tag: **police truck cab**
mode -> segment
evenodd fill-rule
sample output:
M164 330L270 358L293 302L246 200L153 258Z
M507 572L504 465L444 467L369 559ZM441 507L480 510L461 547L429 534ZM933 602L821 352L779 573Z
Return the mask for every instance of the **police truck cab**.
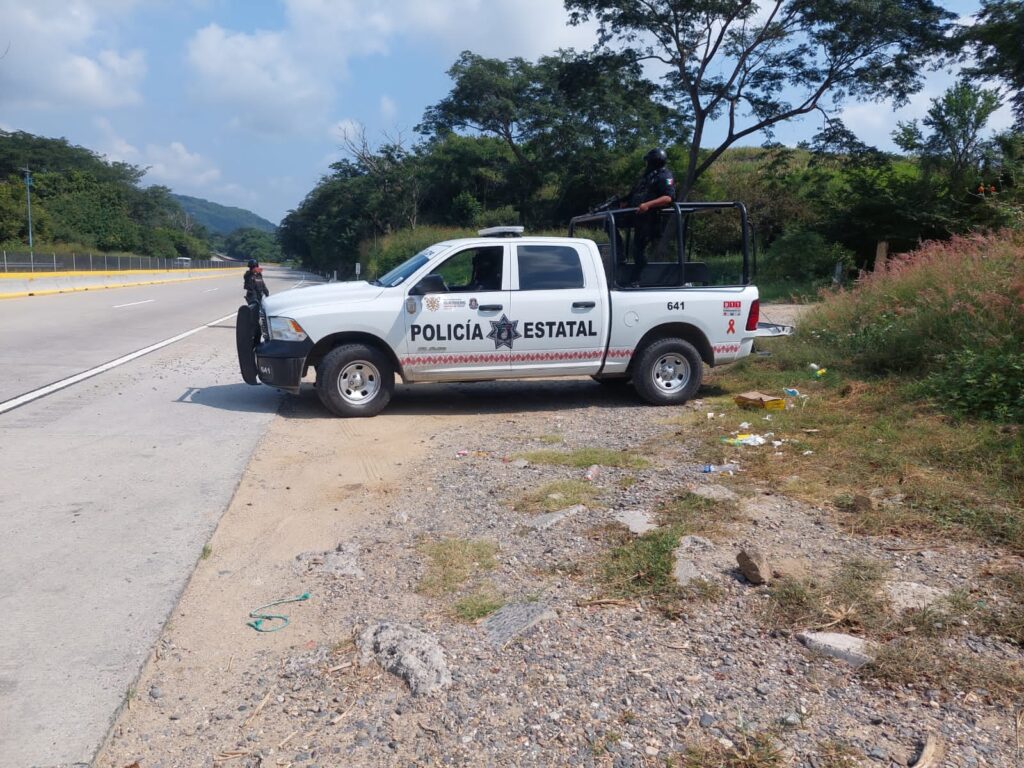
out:
M238 350L243 379L298 394L302 378L313 368L318 395L325 407L336 416L373 416L391 400L397 374L405 382L471 381L541 377L590 376L599 381L632 381L638 395L651 404L678 405L693 397L701 383L703 365L718 366L749 355L756 337L791 332L788 328L759 323L758 291L749 282L748 229L745 209L738 203L675 204L658 213L665 219L659 258L644 263L639 282L629 261L631 209L603 211L573 218L569 237L525 236L522 227L499 227L480 231L478 237L449 240L430 246L374 280L322 284L281 292L264 300L254 320L244 306L239 313ZM701 231L694 215L724 210L739 213L736 252L721 262L734 268L734 285L712 285L713 264L694 260L693 236Z

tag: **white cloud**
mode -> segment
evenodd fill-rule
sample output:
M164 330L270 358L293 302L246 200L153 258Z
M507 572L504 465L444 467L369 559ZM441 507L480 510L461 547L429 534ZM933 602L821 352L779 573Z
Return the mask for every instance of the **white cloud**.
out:
M594 43L594 26L570 27L562 4L553 0L354 0L285 0L285 24L281 29L244 32L229 30L213 24L197 31L187 44L186 58L193 77L191 92L206 105L221 105L229 111L233 125L264 134L285 135L308 131L311 125L323 125L334 101L336 86L346 75L349 61L356 57L389 53L396 45L430 44L452 58L465 47L486 56L535 58L561 47L588 47ZM386 95L380 101L381 116L388 122L395 117L398 106Z
M19 0L0 0L0 49L7 48L7 54L0 62L0 105L43 108L78 106L108 108L141 102L140 86L146 73L145 57L141 50L118 51L100 44L104 31L113 18L130 10L135 3L128 0L36 0L30 3Z
M352 140L357 139L364 130L363 124L356 120L349 118L344 118L334 123L328 131L328 137L336 143L341 144L348 140Z
M397 114L398 107L395 101L387 95L382 95L380 98L379 107L381 118L386 123L391 123Z
M145 181L152 183L166 185L182 191L208 189L220 180L222 175L219 167L197 152L191 152L181 141L172 141L167 144L147 143L142 150L117 133L108 119L100 117L93 120L102 137L101 151L110 161L131 163L146 169ZM220 189L229 189L235 185L222 185Z

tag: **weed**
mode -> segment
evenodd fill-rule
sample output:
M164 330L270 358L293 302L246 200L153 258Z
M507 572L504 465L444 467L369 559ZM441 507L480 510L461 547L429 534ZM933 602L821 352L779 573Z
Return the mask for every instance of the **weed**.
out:
M473 622L483 618L498 610L505 604L505 600L491 587L484 587L458 600L454 606L454 613L464 621Z
M623 490L627 490L635 485L639 481L636 477L632 475L627 475L620 478L617 483L619 488Z
M661 524L685 528L686 533L705 535L722 532L726 524L737 521L739 514L735 502L711 500L686 491L672 500L658 511Z
M719 742L710 740L699 745L689 747L682 757L681 768L776 768L786 765L786 758L771 735L763 732L749 736L742 735L735 739L733 746L727 747Z
M813 578L801 579L783 578L770 587L771 602L768 609L769 623L796 628L833 629L852 629L878 634L890 628L892 619L887 609L887 602L880 592L885 578L885 569L878 563L861 559L854 559L842 563L835 573L824 580Z
M673 591L676 586L672 574L674 562L673 551L678 545L680 531L676 528L660 528L648 532L614 548L605 555L603 563L603 580L614 595L625 597L653 596Z
M861 765L859 753L852 747L846 743L838 740L831 739L823 741L818 744L818 754L815 760L815 765L825 768L857 768Z
M576 480L559 480L544 485L526 494L514 504L516 510L526 512L555 511L579 504L587 505L593 502L597 497L598 493L594 486L584 481Z
M205 544L201 550L200 559L204 560L208 559L211 555L213 550L211 544Z
M547 444L560 444L564 442L564 438L558 434L544 434L536 437L537 441Z
M1024 670L1019 663L989 658L983 661L951 650L933 642L911 637L894 639L880 646L873 662L861 668L861 674L891 685L939 688L956 696L964 691L984 689L994 701L1007 703L1017 700L1024 687Z
M419 588L421 592L434 596L455 591L461 584L477 572L494 569L496 563L494 557L497 551L497 545L492 542L450 538L438 541L421 543L419 550L429 558L427 571L420 583Z
M593 465L637 469L642 469L649 466L649 462L641 456L625 451L619 451L603 448L580 448L568 452L564 451L545 450L529 452L522 456L534 464L545 464L583 468Z

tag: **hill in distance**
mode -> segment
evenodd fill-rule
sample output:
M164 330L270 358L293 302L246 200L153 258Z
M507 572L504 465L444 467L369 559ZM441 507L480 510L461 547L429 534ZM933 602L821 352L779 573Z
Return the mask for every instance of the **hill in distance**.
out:
M240 228L251 228L270 233L276 232L277 227L271 222L246 209L221 205L204 199L178 194L171 194L183 210L193 218L195 222L203 226L212 233L226 235Z

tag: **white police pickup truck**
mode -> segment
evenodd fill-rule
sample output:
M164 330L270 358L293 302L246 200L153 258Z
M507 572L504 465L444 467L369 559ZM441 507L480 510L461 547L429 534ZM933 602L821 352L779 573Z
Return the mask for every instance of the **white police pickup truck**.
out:
M749 355L756 337L791 332L789 328L759 323L758 291L751 285L709 286L707 265L685 259L685 247L674 248L677 260L630 265L618 257L629 250L630 208L575 218L570 231L590 227L598 238L523 236L521 226L482 230L479 237L445 241L429 247L375 280L327 284L281 292L266 299L259 311L259 328L242 328L239 339L253 338L252 350L239 343L239 359L244 379L296 393L308 368L316 369L316 390L326 409L338 416L373 416L389 403L398 373L405 382L472 381L534 377L591 376L600 381L631 380L639 396L652 404L679 405L693 397L702 382L702 365L717 366ZM740 204L678 204L660 212L666 233L678 235L694 205L734 207L743 215L743 284L748 276L746 215Z

